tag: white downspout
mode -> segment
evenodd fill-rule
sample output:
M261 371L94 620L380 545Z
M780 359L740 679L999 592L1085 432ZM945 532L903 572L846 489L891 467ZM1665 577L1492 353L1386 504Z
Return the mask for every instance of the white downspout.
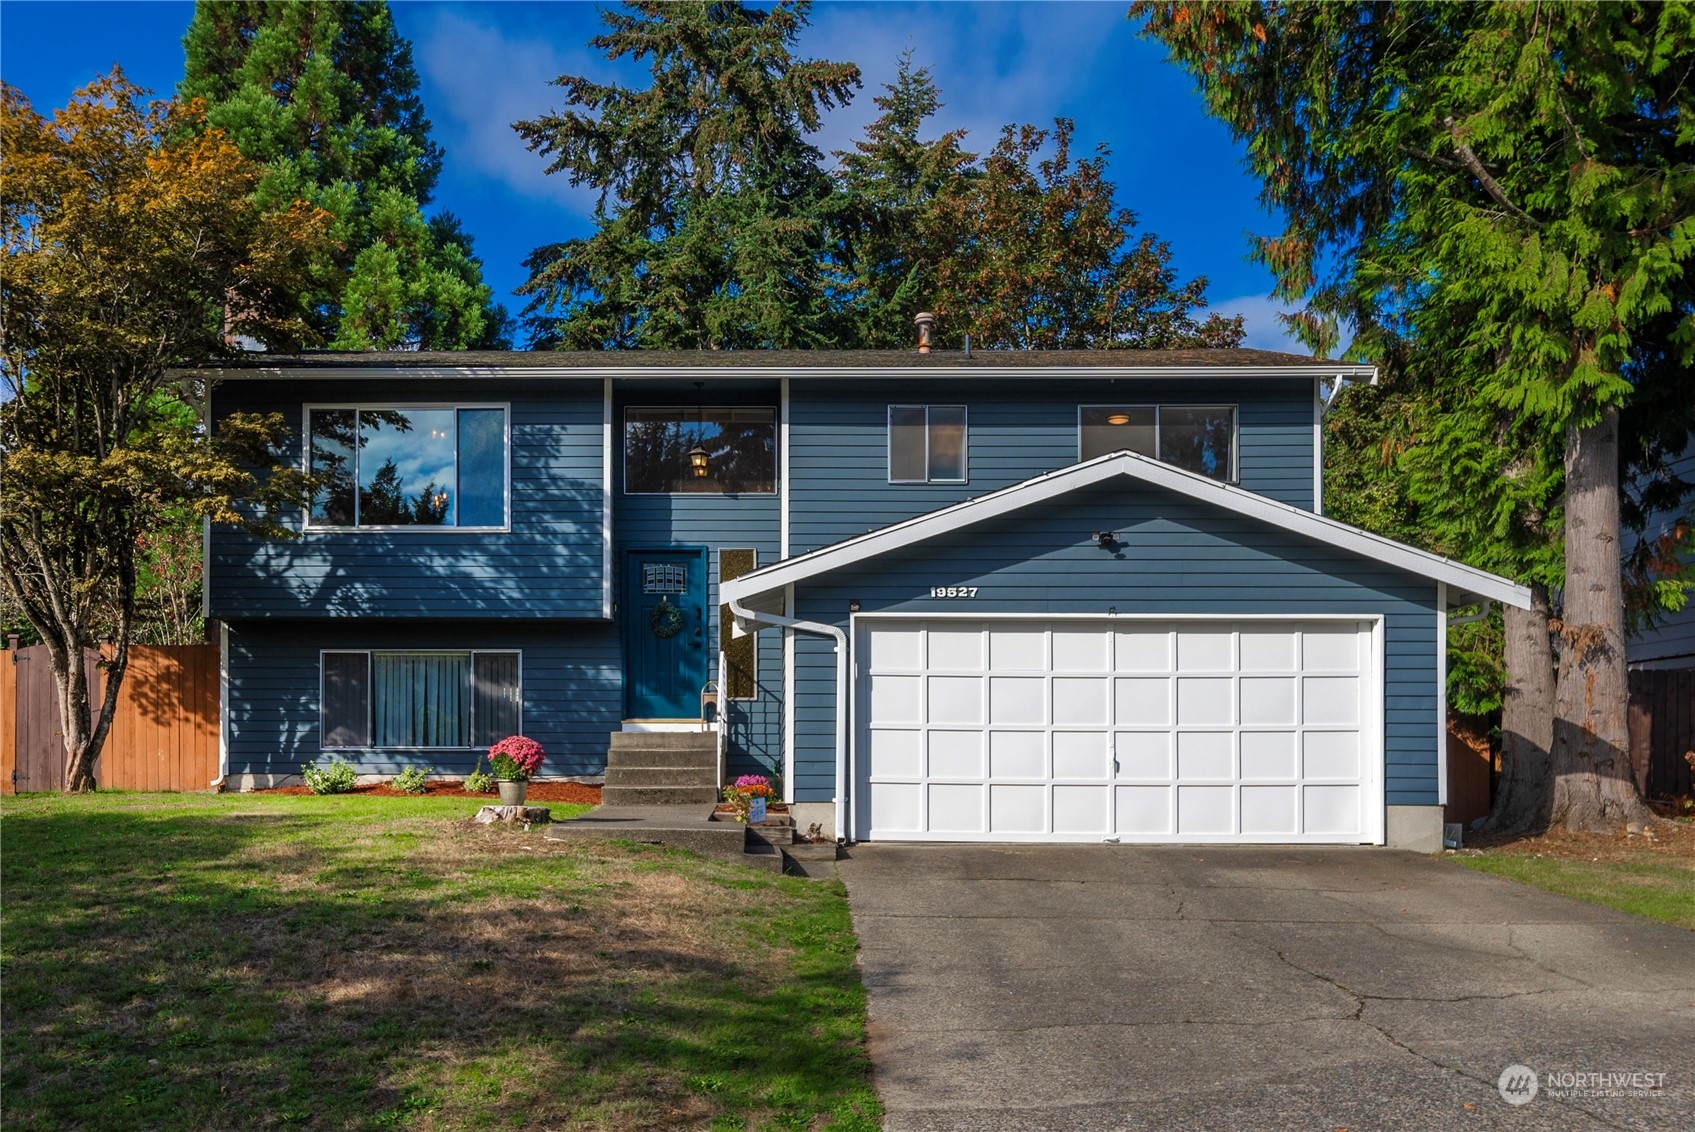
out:
M847 812L850 751L848 740L849 713L851 701L849 649L847 635L841 628L823 623L799 620L782 615L751 610L732 598L728 603L732 614L738 623L746 622L796 630L833 638L837 661L837 705L835 725L836 750L835 765L835 838L838 843L845 843L848 838Z
M219 619L219 776L209 784L210 788L221 792L228 775L229 759L230 694L229 635L227 623Z

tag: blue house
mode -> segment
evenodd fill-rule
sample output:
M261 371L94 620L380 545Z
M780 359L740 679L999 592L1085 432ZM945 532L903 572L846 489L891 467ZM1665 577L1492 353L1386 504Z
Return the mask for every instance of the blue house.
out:
M1084 353L831 352L403 354L268 358L219 372L212 413L281 412L297 437L294 457L325 484L307 513L286 517L300 537L269 542L221 528L208 539L207 612L224 626L225 783L236 788L277 783L333 756L380 775L415 766L461 775L493 740L520 731L545 744L550 774L598 774L616 731L700 727L703 689L719 691L724 773L773 773L803 826L815 820L849 840L1438 843L1444 789L1444 623L1449 607L1489 600L1526 605L1528 593L1510 582L1323 517L1321 381L1371 378L1370 368L1248 350Z

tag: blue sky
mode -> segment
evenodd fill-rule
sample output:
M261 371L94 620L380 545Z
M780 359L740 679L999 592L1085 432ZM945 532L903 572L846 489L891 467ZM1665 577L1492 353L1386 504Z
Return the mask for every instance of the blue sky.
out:
M1109 3L818 3L799 47L802 54L858 63L866 84L852 104L831 114L814 142L825 152L846 148L875 110L871 102L909 44L919 65L931 66L946 105L935 121L938 129L966 127L971 150L987 150L1004 123L1074 118L1079 151L1106 143L1121 203L1139 213L1142 228L1170 241L1180 278L1206 275L1213 308L1247 316L1250 347L1294 349L1275 320L1268 272L1247 262L1248 232L1271 232L1277 225L1258 205L1256 184L1241 167L1242 149L1204 110L1187 76L1164 61L1161 49L1138 38L1120 0ZM508 294L524 277L521 260L535 245L586 233L592 198L560 177L543 175L544 161L526 151L509 124L558 105L550 80L563 72L610 76L609 63L585 45L599 27L596 5L585 3L399 3L393 4L398 28L413 43L426 109L447 155L435 203L462 216L485 263L485 277L515 312L523 303ZM74 89L119 62L133 79L163 95L173 91L182 69L181 37L193 13L191 3L88 3L6 0L0 3L0 75L45 112L62 105Z

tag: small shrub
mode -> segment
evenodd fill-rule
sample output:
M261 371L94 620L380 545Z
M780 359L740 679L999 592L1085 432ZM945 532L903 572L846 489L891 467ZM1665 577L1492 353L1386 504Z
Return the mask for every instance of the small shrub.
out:
M336 761L323 768L310 764L303 765L302 772L305 783L311 792L316 795L339 794L351 792L356 784L357 776L351 764L344 761Z
M496 780L493 774L483 770L483 761L480 756L472 773L466 778L463 788L465 792L476 794L488 794L496 791Z
M407 794L416 795L421 795L427 792L427 773L420 767L408 767L395 777L392 783L393 787Z

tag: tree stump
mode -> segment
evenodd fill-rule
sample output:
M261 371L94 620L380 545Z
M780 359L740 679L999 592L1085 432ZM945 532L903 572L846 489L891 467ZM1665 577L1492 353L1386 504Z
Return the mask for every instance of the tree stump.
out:
M545 824L551 822L550 808L545 807L525 806L483 805L471 821L480 824L489 824L497 822L531 824Z

